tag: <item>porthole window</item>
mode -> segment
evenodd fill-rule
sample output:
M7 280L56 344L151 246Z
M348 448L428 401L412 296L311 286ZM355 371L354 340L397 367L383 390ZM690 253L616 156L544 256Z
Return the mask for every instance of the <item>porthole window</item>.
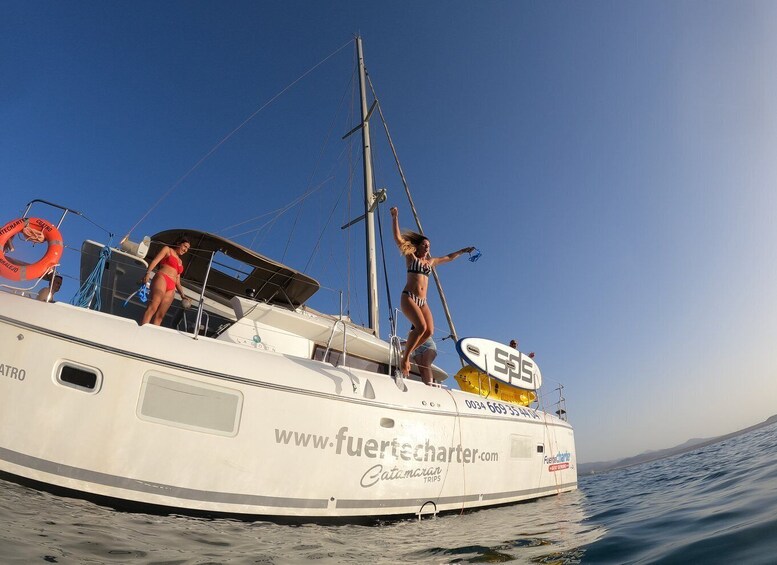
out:
M56 373L57 382L65 386L86 392L95 393L99 391L102 383L102 374L98 369L67 361L60 364Z

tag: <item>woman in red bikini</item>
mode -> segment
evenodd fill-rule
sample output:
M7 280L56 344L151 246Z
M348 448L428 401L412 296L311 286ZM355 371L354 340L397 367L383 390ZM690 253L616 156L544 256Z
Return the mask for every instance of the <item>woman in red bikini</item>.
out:
M161 325L162 321L174 298L174 292L177 288L182 300L187 300L180 282L180 275L183 271L183 264L181 258L190 248L190 241L185 238L179 238L171 247L165 245L150 264L142 282L145 285L149 280L155 267L159 264L159 268L151 283L151 295L141 323L143 325L149 322L156 325Z
M409 375L411 353L432 336L434 329L433 317L427 302L428 279L433 267L449 262L465 253L470 253L476 248L472 247L465 248L441 257L434 258L429 255L430 241L424 236L411 231L401 232L398 219L398 210L395 206L391 210L394 239L400 251L406 258L407 274L407 281L401 295L401 309L413 326L408 336L400 368L404 375Z

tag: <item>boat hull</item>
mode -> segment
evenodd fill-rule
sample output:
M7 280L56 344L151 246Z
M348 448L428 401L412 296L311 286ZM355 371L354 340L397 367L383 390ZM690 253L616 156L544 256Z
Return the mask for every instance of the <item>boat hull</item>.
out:
M506 504L574 490L577 484L574 435L568 423L544 412L483 399L467 393L407 381L404 391L389 377L207 338L194 339L189 335L59 303L48 304L0 292L0 472L80 494L183 512L306 519L351 518L433 513Z

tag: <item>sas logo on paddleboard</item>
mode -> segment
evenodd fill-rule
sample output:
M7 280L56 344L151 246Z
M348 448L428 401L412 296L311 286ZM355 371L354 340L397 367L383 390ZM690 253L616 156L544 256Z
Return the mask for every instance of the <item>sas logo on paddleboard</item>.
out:
M548 471L553 472L569 468L571 459L571 452L563 452L557 454L554 456L544 456L544 463L548 465Z

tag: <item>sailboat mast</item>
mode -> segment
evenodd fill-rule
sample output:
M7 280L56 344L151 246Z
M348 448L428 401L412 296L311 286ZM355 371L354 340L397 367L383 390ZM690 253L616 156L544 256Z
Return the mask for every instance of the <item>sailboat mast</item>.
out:
M368 311L369 310L368 322L375 335L379 337L379 321L376 258L376 251L373 206L374 195L369 123L367 119L368 109L366 95L366 78L361 37L357 37L356 41L359 70L359 83L360 87L363 155L363 167L365 198L364 197L365 215L366 243L367 282Z

